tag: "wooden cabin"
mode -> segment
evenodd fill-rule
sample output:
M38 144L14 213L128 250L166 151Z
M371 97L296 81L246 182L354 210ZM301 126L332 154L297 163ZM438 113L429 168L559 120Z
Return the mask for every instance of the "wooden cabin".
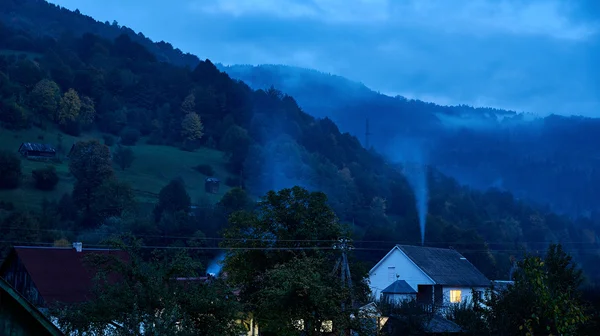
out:
M205 190L208 194L209 193L215 194L219 192L220 182L220 180L216 178L210 177L205 179Z
M30 159L54 159L56 156L56 149L52 146L48 144L31 143L27 142L21 144L18 151L23 157Z

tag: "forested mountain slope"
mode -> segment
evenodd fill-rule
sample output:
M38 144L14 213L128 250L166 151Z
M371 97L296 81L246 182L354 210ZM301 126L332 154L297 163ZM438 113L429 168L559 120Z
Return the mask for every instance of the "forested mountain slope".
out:
M254 91L244 83L233 80L207 59L192 68L162 61L157 56L158 51L146 48L126 34L107 40L109 26L97 26L102 36L84 32L87 26L67 19L54 22L57 31L73 28L83 32L81 36L61 35L45 36L43 24L13 25L14 21L35 23L38 17L54 17L65 10L37 1L26 1L27 6L12 5L11 20L0 26L0 111L1 132L9 128L17 132L36 128L57 129L74 137L111 134L122 139L140 138L149 145L179 148L182 159L194 151L214 149L224 152L228 173L238 179L231 184L243 185L254 196L264 195L265 191L298 185L326 192L337 216L351 227L356 246L363 248L362 257L375 261L395 243L421 244L421 238L415 194L406 176L419 175L426 183L427 209L425 245L451 247L460 251L491 278L506 278L510 267L509 256L520 256L524 249L544 250L551 241L562 241L594 277L598 253L595 237L598 220L582 219L576 222L516 200L511 193L497 190L481 192L459 185L457 181L425 165L405 166L392 165L375 152L364 149L359 140L350 134L341 132L332 120L316 118L302 111L293 97L274 89ZM185 226L167 225L153 220L131 219L130 231L158 236L191 236L199 231L211 237L217 235L223 224L223 215L215 215L210 205ZM27 215L30 221L45 221L43 226L28 224L59 236L33 235L23 239L34 241L60 238L61 230L74 237L85 223L85 230L101 227L123 230L115 221L96 222L69 215L74 225L64 229L62 216L54 222L47 222L47 214ZM2 227L6 236L17 236L24 217L13 215L20 210L3 205ZM165 160L157 150L155 161ZM0 149L15 152L15 147Z
M219 67L233 77L244 81L256 89L273 86L295 97L304 111L315 116L331 118L342 130L358 137L362 143L366 142L366 120L369 120L369 144L392 159L405 159L400 152L407 147L418 147L426 161L462 182L483 190L493 186L508 190L519 197L545 205L550 205L552 209L574 215L597 216L600 206L595 200L600 197L600 149L594 145L600 141L600 119L551 115L543 118L505 110L464 106L445 106L397 97L391 97L371 91L363 85L346 79L312 70L280 65L264 65L258 66L236 65Z

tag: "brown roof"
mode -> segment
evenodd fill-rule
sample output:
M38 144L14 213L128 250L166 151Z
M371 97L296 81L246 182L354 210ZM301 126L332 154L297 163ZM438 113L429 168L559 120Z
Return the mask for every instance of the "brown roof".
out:
M93 287L94 270L85 264L84 257L93 254L113 254L124 260L129 260L127 252L119 250L99 249L83 249L79 253L73 248L45 247L14 247L14 251L31 277L36 287L46 303L50 304L58 302L66 304L84 302L90 298Z

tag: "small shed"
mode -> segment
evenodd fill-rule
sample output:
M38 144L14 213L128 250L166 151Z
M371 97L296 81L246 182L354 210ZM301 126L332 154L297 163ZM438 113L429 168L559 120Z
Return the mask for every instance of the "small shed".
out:
M49 144L45 144L33 143L26 142L21 144L18 151L21 155L27 158L38 159L52 159L56 157L56 150L53 146Z
M400 303L406 301L416 300L417 295L417 291L412 288L405 280L397 280L382 291L382 299L387 302L399 304Z
M220 180L216 178L212 177L210 177L205 179L205 190L207 193L211 193L215 194L219 192L220 182Z

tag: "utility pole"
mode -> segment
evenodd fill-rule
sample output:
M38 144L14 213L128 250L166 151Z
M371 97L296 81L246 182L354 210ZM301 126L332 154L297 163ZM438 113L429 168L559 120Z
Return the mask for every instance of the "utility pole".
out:
M350 291L352 290L352 282L347 256L347 251L355 249L352 245L352 241L348 238L342 237L333 245L333 249L341 251L341 255L336 264L333 271L334 276L340 270L340 276L343 288L346 285ZM342 302L342 310L345 310L345 304L346 303ZM351 298L351 304L353 305L352 293L350 292Z
M365 147L368 151L370 149L369 138L370 134L371 135L369 127L369 120L367 117L366 122L365 140Z

